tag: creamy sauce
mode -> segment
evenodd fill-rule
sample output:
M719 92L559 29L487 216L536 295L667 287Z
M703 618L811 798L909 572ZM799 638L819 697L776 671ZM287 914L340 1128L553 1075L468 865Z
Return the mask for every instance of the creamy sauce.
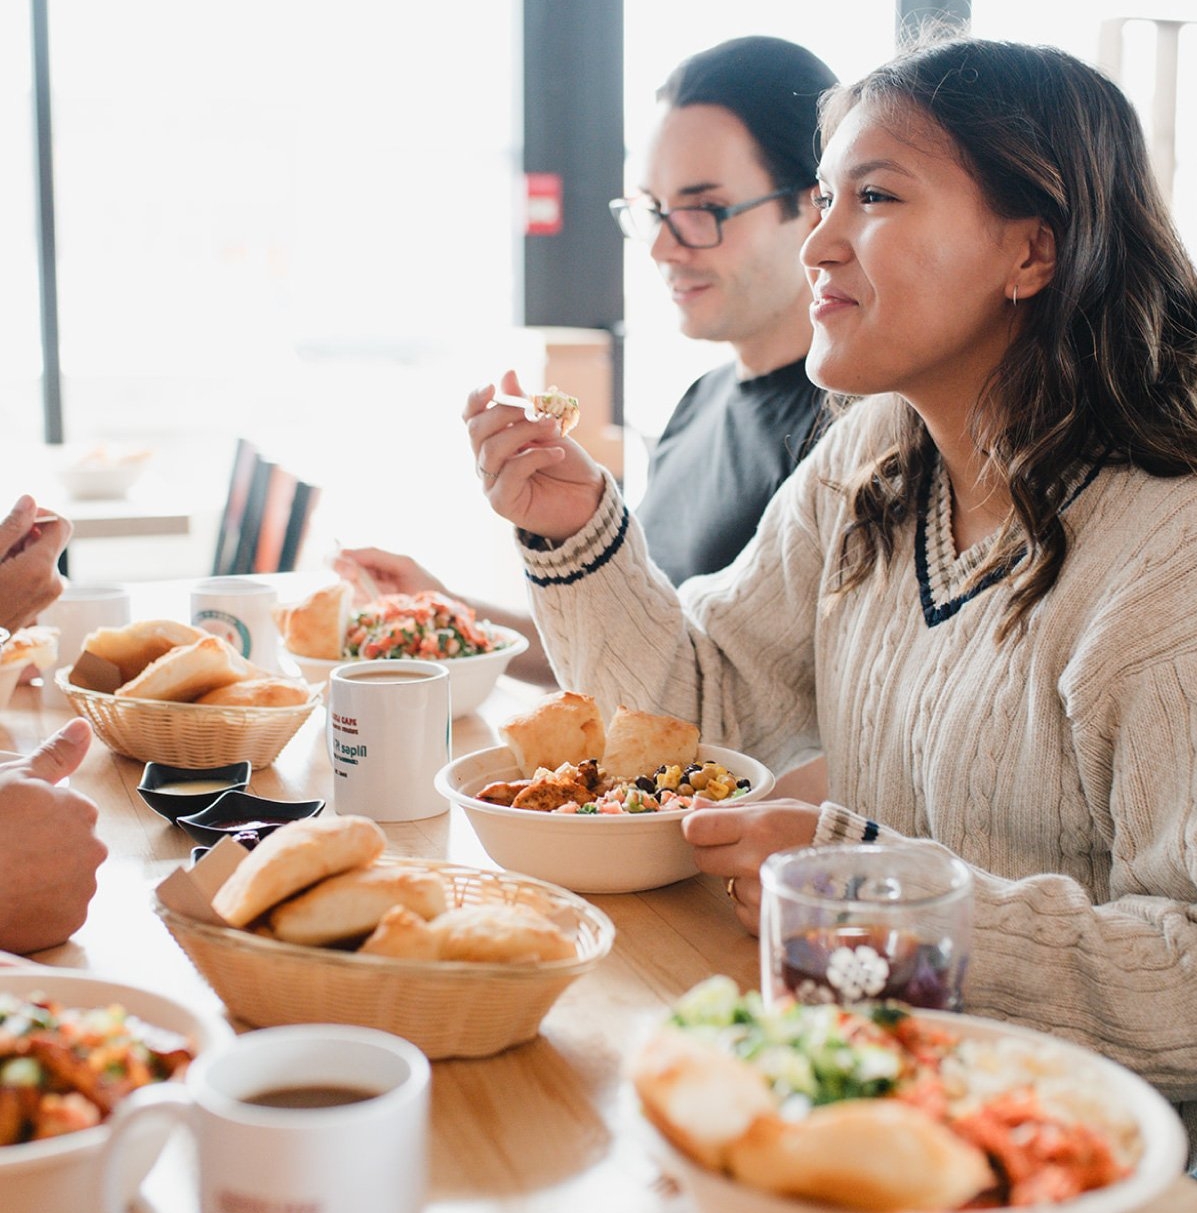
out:
M173 795L194 795L214 792L230 788L235 785L226 781L214 780L195 780L191 781L168 783L148 790L158 793Z

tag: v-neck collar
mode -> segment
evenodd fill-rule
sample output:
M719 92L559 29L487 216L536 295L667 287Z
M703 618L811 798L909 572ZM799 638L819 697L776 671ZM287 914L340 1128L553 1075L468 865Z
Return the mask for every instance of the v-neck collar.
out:
M969 602L1006 577L1022 559L1026 549L1019 549L1007 563L992 570L978 581L970 581L975 571L988 555L996 539L996 531L960 553L956 553L951 524L952 504L950 482L942 459L938 455L923 477L918 493L915 550L916 573L923 615L928 627L934 627L953 617ZM1061 507L1062 514L1096 477L1104 463L1104 455L1085 470Z

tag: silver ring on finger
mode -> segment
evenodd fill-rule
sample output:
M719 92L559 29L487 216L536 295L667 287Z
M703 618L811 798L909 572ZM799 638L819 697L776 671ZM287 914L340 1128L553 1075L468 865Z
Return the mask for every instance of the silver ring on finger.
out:
M497 479L497 473L491 472L484 468L479 461L476 465L476 472L479 478L488 483L492 482Z

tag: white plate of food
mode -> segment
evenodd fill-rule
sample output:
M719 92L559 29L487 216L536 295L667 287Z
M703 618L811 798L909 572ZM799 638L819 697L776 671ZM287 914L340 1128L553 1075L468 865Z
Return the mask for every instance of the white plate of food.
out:
M232 1035L224 1019L202 1013L162 994L77 971L32 965L0 970L0 1022L13 1032L23 1006L35 999L52 1000L67 1012L83 1011L99 1017L100 1023L91 1027L104 1042L95 1044L96 1053L105 1048L116 1063L118 1041L123 1040L120 1012L128 1013L129 1036L151 1042L153 1067L158 1067L157 1057L185 1047L194 1056ZM50 1210L79 1210L92 1207L100 1184L101 1151L108 1136L107 1115L80 1094L67 1107L45 1108L46 1116L56 1117L62 1132L39 1140L20 1140L0 1146L0 1189L4 1213L46 1213ZM138 1151L122 1184L131 1195L157 1154L159 1142L149 1141ZM9 1056L0 1062L0 1084L7 1066L17 1064L29 1072L30 1058ZM44 1032L53 1039L56 1033L55 1020L47 1019ZM28 1126L17 1126L17 1136L25 1137L33 1130ZM99 1123L87 1123L99 1114Z
M675 1005L675 1018L650 1036L629 1068L641 1104L649 1150L689 1195L698 1213L842 1213L855 1208L889 1209L1036 1208L1071 1213L1125 1213L1146 1208L1181 1175L1188 1150L1185 1130L1171 1105L1138 1075L1078 1045L1000 1021L936 1011L880 1009L875 1023L867 1012L827 1006L795 1008L793 1020L762 1011L755 991L741 996L730 978L716 977L694 988ZM836 1083L850 1097L837 1100Z

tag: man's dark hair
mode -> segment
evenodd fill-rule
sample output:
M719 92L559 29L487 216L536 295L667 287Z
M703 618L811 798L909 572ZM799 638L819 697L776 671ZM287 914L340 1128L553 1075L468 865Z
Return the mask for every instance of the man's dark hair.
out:
M762 163L778 189L788 186L804 188L816 183L818 159L818 101L820 94L837 83L837 78L825 64L805 48L776 37L750 36L729 40L682 61L657 92L657 99L677 108L694 105L715 105L727 109L743 123L758 147ZM791 213L796 213L798 199L785 199Z

